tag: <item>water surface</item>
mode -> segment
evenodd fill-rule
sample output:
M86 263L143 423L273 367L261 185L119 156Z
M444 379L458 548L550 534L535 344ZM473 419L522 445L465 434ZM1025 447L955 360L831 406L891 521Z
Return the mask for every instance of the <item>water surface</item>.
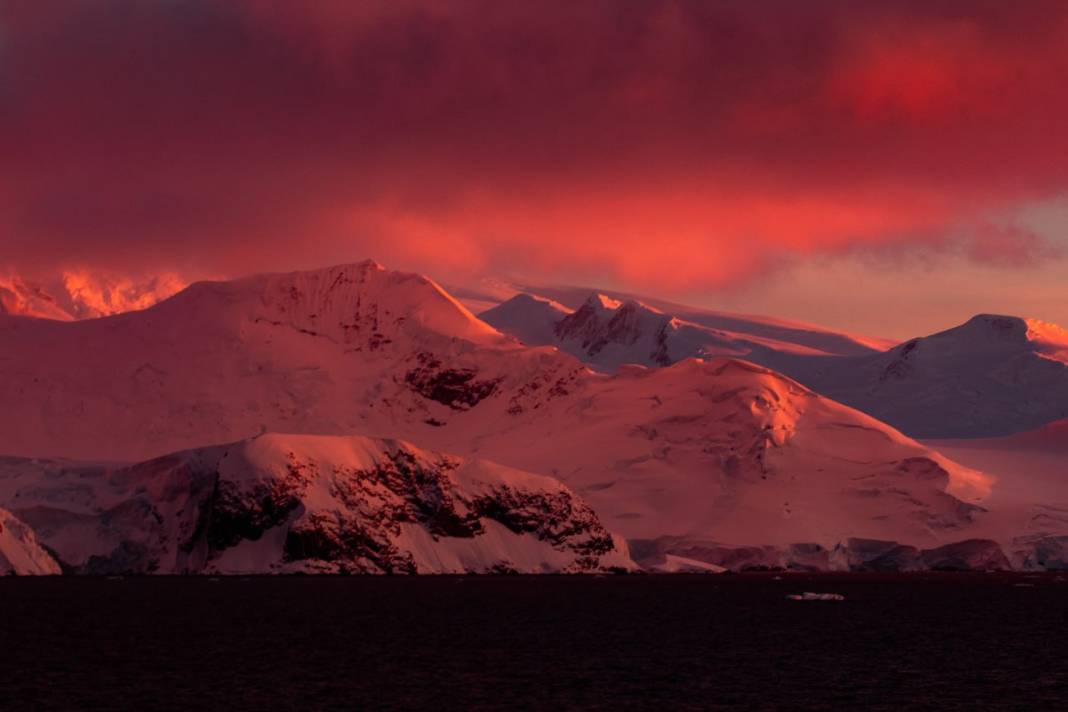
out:
M0 687L3 709L140 708L310 709L328 707L433 708L793 708L1068 709L1068 575L926 573L885 575L756 574L713 576L535 577L380 577L126 578L0 579ZM805 591L842 593L845 602L792 602L785 595Z

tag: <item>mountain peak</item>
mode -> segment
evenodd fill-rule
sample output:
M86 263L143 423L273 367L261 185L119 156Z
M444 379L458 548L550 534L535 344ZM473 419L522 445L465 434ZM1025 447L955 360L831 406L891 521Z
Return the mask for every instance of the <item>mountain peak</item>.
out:
M325 337L340 343L374 349L395 342L403 333L405 340L430 334L485 344L500 342L504 337L489 325L481 321L431 279L421 274L392 271L371 260L310 270L262 274L234 281L197 283L156 307L163 311L212 311L220 309L234 313L236 317L290 328L307 335Z
M356 268L368 271L374 271L383 272L387 270L382 264L372 259L367 259L353 264Z
M929 337L941 340L954 338L974 346L980 344L1011 344L1060 359L1068 349L1068 331L1055 324L1035 319L1007 315L989 314L977 314L962 325Z
M480 313L479 318L504 333L511 335L526 345L533 346L552 344L554 340L554 331L557 324L572 313L570 309L550 299L526 293L519 293L498 305Z
M983 313L972 317L960 327L972 330L987 330L996 333L1010 333L1022 330L1026 332L1026 319L1010 315Z
M355 329L355 322L361 319L374 324L374 329L384 331L394 328L407 331L413 326L445 336L480 341L488 338L495 340L501 336L496 330L476 318L470 311L427 276L421 274L389 271L375 261L367 261L284 275L267 276L264 292L274 308L288 313L291 318L308 319L310 328L329 328L336 325L344 335Z
M907 341L880 355L841 360L835 368L792 373L807 385L825 395L875 416L912 436L928 438L995 437L1031 429L1068 415L1068 332L1055 325L1016 316L984 313L948 330Z
M622 304L622 302L599 292L594 292L586 300L585 305L601 310L617 310Z

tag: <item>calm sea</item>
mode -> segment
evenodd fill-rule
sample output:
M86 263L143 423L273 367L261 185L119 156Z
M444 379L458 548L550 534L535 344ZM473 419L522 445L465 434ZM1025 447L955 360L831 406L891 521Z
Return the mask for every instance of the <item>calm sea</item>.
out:
M903 575L755 574L721 576L326 578L315 577L64 579L0 579L0 709L530 709L727 709L1068 709L1068 575L928 574ZM843 602L794 602L785 596L808 591L845 594Z

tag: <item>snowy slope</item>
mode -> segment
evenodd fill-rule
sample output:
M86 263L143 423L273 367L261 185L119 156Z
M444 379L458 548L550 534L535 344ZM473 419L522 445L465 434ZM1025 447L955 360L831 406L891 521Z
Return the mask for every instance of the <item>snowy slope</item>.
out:
M1014 565L1021 568L1055 568L1068 571L1068 434L1064 420L1037 430L1001 438L927 441L931 445L960 462L982 467L996 476L998 484L987 503L992 512L985 525L988 530L986 535L1006 542L1004 548Z
M1061 419L1050 423L1033 430L1001 438L988 439L986 442L1008 449L1021 449L1042 452L1046 451L1068 453L1068 419Z
M150 309L94 320L66 323L0 316L0 403L0 453L121 460L137 460L206 443L232 441L266 431L336 434L367 432L392 435L415 423L467 409L497 391L505 380L520 381L552 354L531 353L484 324L424 276L388 272L372 262L310 272L262 276L231 282L199 283Z
M589 501L609 527L634 540L671 536L690 541L713 541L732 546L813 543L828 549L851 537L878 538L930 545L964 539L985 514L981 506L993 483L981 473L961 467L867 416L830 401L773 372L745 362L721 359L708 362L688 360L664 369L626 368L614 377L592 375L573 384L568 397L547 399L508 419L496 419L481 426L473 443L479 455L527 469L537 469L562 479ZM443 428L430 435L460 451L471 438L462 431Z
M1068 416L1068 333L1053 324L1007 316L979 315L962 325L931 336L913 339L879 355L794 364L783 368L800 381L826 395L857 408L916 437L935 438L992 437L1028 430Z
M15 509L67 566L77 573L202 573L351 572L355 573L574 572L633 568L624 543L606 531L590 508L556 480L476 460L467 460L422 450L404 442L366 438L271 434L229 445L200 448L125 467L78 466L71 463L6 460L0 478L0 501ZM32 534L6 526L6 531L20 533L32 545Z
M556 477L586 499L609 528L631 539L728 547L772 546L779 555L830 565L830 553L852 539L885 540L929 550L974 537L993 484L986 476L953 463L876 420L831 401L768 369L735 359L686 359L666 368L625 367L612 377L591 371L574 358L550 347L528 348L483 323L428 278L386 271L371 262L313 271L197 285L146 311L86 322L62 323L0 317L0 439L0 453L139 461L165 452L242 439L266 431L339 435L365 433L407 440L431 448ZM699 560L699 556L655 549L654 554Z
M733 356L774 368L780 368L787 363L828 355L825 351L789 341L717 329L680 319L634 300L622 302L595 292L574 312L556 302L522 293L479 315L489 324L529 345L553 345L599 370L611 372L623 364L637 364L654 367L663 366L693 357Z
M531 346L546 345L556 345L556 331L558 324L570 316L574 311L549 299L524 293L516 295L510 299L479 314L479 318L500 331L514 337L523 343Z
M32 529L6 510L0 508L0 575L48 575L61 573L60 567L50 554L41 547Z

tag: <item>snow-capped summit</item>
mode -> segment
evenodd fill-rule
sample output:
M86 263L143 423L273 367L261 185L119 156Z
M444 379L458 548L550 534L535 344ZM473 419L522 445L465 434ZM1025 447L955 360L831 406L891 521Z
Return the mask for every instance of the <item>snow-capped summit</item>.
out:
M375 261L369 261L301 272L261 275L233 281L196 283L172 299L158 305L157 312L168 315L188 309L222 308L238 318L284 326L298 332L330 339L354 348L379 349L397 338L420 339L430 335L479 343L502 342L502 336L474 315L428 277L418 274L388 271Z
M427 277L386 270L370 262L302 272L262 275L226 282L200 282L149 309L93 320L65 322L0 317L0 392L6 407L0 410L0 453L121 460L141 459L206 443L231 441L267 431L343 434L354 432L402 434L411 426L438 427L489 398L501 412L550 397L550 388L584 368L558 351L528 349L483 323ZM534 390L547 378L547 391Z
M612 298L600 292L593 292L586 301L585 306L587 306L602 310L613 311L617 310L623 305L623 301ZM632 302L635 300L626 300Z
M480 318L500 331L516 338L526 345L545 345L554 343L555 329L562 320L572 313L572 310L552 300L527 293L521 293L480 314Z
M610 369L626 363L668 365L675 360L669 352L669 338L678 330L679 324L669 316L631 300L622 302L594 293L582 307L556 324L554 335L563 349L585 360Z
M960 326L935 335L929 338L939 338L947 344L954 342L963 342L967 344L978 342L985 342L987 348L993 348L995 344L1000 344L1009 349L1013 348L1027 350L1050 359L1068 363L1068 331L1055 324L1035 319L1000 315L981 314L974 317L964 324Z
M557 321L588 304L614 310L621 303L633 301L684 322L729 335L733 338L764 344L776 351L788 353L834 355L865 355L882 351L894 345L894 341L840 332L815 325L764 316L723 312L703 307L679 304L656 298L609 290L572 287L526 285L497 280L485 280L475 285L450 286L450 290L474 308L480 316L502 331L530 344L543 342L528 341L518 332L528 320L519 317L523 304L532 307L530 299L523 299L523 294L542 302L551 302L559 306L560 314ZM510 304L508 309L499 311L496 307Z
M1031 319L985 314L976 316L961 325L929 336L912 339L881 354L860 357L829 359L814 363L785 365L784 370L816 390L877 417L917 438L992 437L1028 430L1068 415L1068 332L1055 325Z

